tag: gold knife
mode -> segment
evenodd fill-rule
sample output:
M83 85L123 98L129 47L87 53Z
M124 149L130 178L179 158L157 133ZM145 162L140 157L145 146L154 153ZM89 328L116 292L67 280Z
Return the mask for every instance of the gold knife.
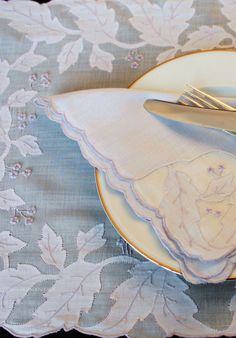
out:
M236 109L229 111L230 110L215 109L196 107L184 105L177 103L168 102L160 100L149 99L144 102L144 107L147 111L156 115L163 118L175 121L211 128L222 129L234 132L236 132Z

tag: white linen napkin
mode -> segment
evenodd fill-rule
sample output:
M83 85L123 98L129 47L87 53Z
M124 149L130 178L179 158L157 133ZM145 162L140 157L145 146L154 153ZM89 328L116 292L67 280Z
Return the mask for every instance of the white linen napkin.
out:
M236 208L234 204L236 187L235 175L236 169L236 138L222 131L188 125L159 118L145 111L143 104L146 98L158 98L163 100L176 101L177 96L160 93L123 89L99 89L75 92L51 97L48 112L49 117L61 124L66 135L78 141L84 155L92 165L97 167L105 172L108 183L123 193L126 199L137 215L150 222L156 231L163 243L178 261L185 277L192 282L217 282L226 278L231 272L234 265L236 244L234 246L236 232L234 222L236 215Z

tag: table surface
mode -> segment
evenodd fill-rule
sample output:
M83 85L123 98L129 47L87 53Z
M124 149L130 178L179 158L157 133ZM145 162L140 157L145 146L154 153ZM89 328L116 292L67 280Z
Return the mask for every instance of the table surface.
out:
M172 335L205 337L209 336L236 335L236 308L235 281L214 285L191 285L176 275L156 266L131 250L119 236L106 217L97 194L93 169L82 156L76 143L66 138L59 126L48 120L40 103L40 97L83 89L105 87L126 87L153 66L174 56L198 50L221 48L234 48L236 40L236 2L229 0L177 0L144 0L72 1L54 0L43 6L31 1L0 1L0 164L0 313L1 326L15 336L41 336L61 330L69 331L75 329L86 334L92 334L104 337L126 335L130 337L163 337Z

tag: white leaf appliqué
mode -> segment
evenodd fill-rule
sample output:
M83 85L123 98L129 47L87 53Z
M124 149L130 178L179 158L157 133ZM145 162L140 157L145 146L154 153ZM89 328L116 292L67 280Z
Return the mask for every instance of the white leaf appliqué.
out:
M37 138L31 135L24 135L16 140L12 141L12 145L13 144L17 147L20 152L24 157L28 155L34 155L34 156L42 154L42 153L37 142Z
M100 273L102 268L102 264L94 264L85 262L82 260L78 260L77 262L73 263L67 267L60 273L59 278L52 287L45 295L46 301L38 308L34 314L34 320L42 327L46 322L48 327L55 329L60 328L64 326L67 330L71 329L77 325L81 315L81 311L88 312L92 306L94 298L94 294L100 291L101 287L100 278Z
M20 89L12 94L8 99L8 105L11 107L24 107L26 103L27 103L38 93L35 91L25 91L24 89Z
M19 250L26 246L27 243L24 242L17 238L12 236L9 231L4 231L0 233L0 256L8 256L9 254Z
M9 208L13 208L24 204L26 203L15 193L13 189L10 189L6 190L0 191L0 209L9 211L11 209Z
M64 45L61 52L60 53L57 58L57 60L59 64L59 73L61 74L67 70L70 66L75 64L77 61L80 53L82 52L83 48L83 40L80 38L79 40L70 42Z
M63 248L62 244L62 240L61 236L57 236L55 232L46 224L45 224L42 231L42 239L38 241L39 246L42 252L41 256L45 263L47 264L56 266L59 270L63 269L66 257L66 252Z
M10 80L8 76L7 76L10 69L10 65L9 64L6 60L2 61L0 59L0 80L1 78L0 85L0 94L3 93L8 86L10 82Z
M87 328L91 333L113 336L118 336L126 334L130 331L138 320L143 321L150 313L154 316L159 326L170 336L175 334L180 336L185 335L188 329L189 334L201 335L211 330L193 318L193 314L197 312L196 304L183 292L189 288L184 282L180 280L177 276L157 267L153 264L149 262L144 262L136 265L131 271L132 277L121 284L117 288L112 294L111 297L115 302L105 320L95 326ZM167 274L171 276L171 282L166 281Z
M50 288L48 292L44 295L46 299L44 303L40 305L33 315L34 319L27 323L17 326L17 332L25 335L27 330L27 335L38 335L52 331L57 330L64 327L67 330L79 327L79 320L82 313L90 311L94 301L94 297L96 293L100 292L101 288L100 274L103 268L109 264L120 263L124 263L133 264L139 261L132 257L123 256L111 257L96 264L84 261L85 254L94 250L102 245L103 241L101 237L104 230L102 225L97 225L85 234L80 232L78 236L78 245L80 248L81 254L76 262L71 264L62 270L56 275L51 276L56 280L55 284ZM7 327L14 332L15 326L8 324ZM45 234L50 229L44 228ZM46 237L43 240L45 243Z
M85 233L81 231L78 233L77 240L77 246L79 254L79 258L82 259L89 253L96 250L100 248L105 244L106 240L102 237L104 233L104 224L100 224L94 227L86 233Z
M7 3L3 3L1 0L0 5L0 17L11 20L9 26L15 29L20 32L25 33L28 38L33 41L37 42L44 41L49 44L58 42L62 40L70 30L62 26L56 17L52 18L52 16L49 8L46 4L41 5L35 2L29 2L25 5L21 2L17 2L15 1Z
M47 276L43 276L36 267L30 265L22 264L18 264L17 268L10 268L0 271L0 325L7 319L11 312L15 303L19 303L26 295L31 288L37 283L47 279Z
M32 51L30 51L20 56L11 67L12 70L24 72L28 72L34 67L46 60L46 57L42 55L33 54L35 53Z
M92 0L88 1L79 1L75 3L65 3L66 6L70 7L70 12L74 15L78 17L78 19L76 22L80 30L81 35L84 39L89 41L94 44L98 44L110 42L114 40L119 27L118 22L115 21L115 13L114 9L107 7L107 3L104 1L99 1Z
M8 134L9 131L11 126L12 120L11 114L9 109L8 106L2 106L0 110L0 128L4 134Z
M223 39L227 38L231 38L232 36L225 31L222 27L218 26L211 26L213 27L206 26L202 26L198 29L200 30L195 31L188 36L189 40L182 48L182 51L187 51L199 49L211 49L217 47Z
M4 142L6 147L9 142L10 142L9 140L8 133L10 129L12 121L12 119L10 111L8 107L9 106L2 106L4 107L0 108L0 142ZM0 178L1 176L2 161L0 164ZM4 159L0 157L0 161Z
M90 60L90 65L92 68L96 67L101 70L109 72L112 72L112 62L115 58L114 57L111 53L106 52L101 49L100 49L98 45L94 45L90 57L89 62Z
M234 0L228 1L230 0L221 0L220 2L223 6L222 10L221 8L222 13L226 16L229 21L228 23L227 23L232 30L235 31L236 21L236 4Z
M124 6L128 7L133 16L129 20L133 27L137 30L141 32L140 38L150 44L163 47L170 46L175 46L178 42L179 35L190 25L186 22L194 15L194 9L192 8L193 0L181 0L173 2L172 0L166 0L162 8L159 4L152 4L147 0L140 1L136 0L132 1L120 0Z

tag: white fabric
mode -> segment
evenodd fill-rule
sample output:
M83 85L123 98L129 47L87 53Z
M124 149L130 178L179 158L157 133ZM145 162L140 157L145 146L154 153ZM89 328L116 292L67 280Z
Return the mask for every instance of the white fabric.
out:
M157 98L176 101L176 96L125 89L101 89L76 92L51 97L50 101L52 108L48 112L51 118L61 123L66 134L70 137L77 140L84 155L93 166L105 171L108 183L115 188L124 193L125 198L137 215L150 222L164 244L179 263L185 278L195 283L204 282L218 282L228 277L233 269L235 252L235 230L234 219L236 215L235 199L236 183L235 179L236 163L234 155L236 150L236 140L233 136L221 131L197 127L170 121L157 117L145 111L143 104L146 98Z

